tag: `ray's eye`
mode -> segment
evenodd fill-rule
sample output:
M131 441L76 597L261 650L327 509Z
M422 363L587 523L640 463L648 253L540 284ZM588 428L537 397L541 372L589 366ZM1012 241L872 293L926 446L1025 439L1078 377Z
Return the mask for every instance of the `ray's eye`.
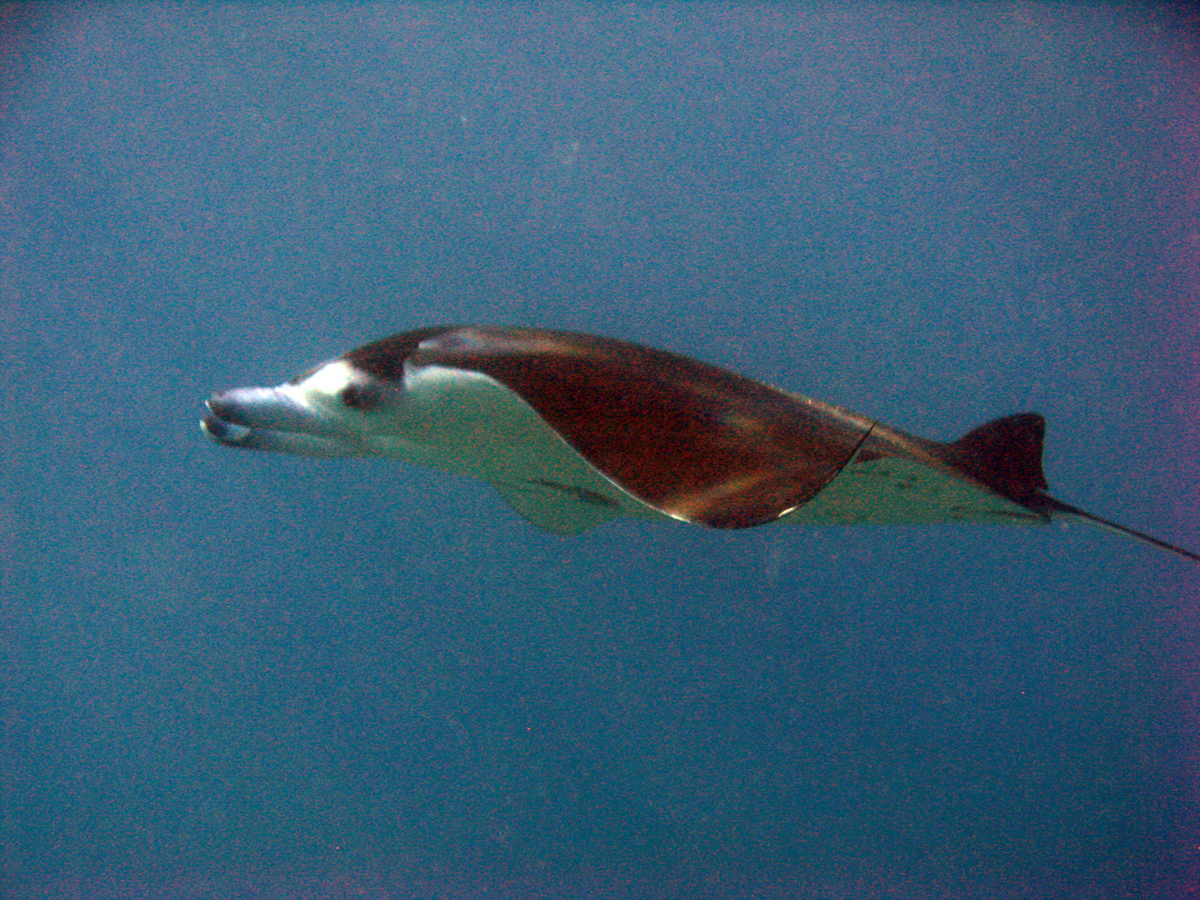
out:
M344 388L340 394L340 400L347 407L358 410L370 410L377 407L381 401L381 391L377 388L370 385L353 384Z

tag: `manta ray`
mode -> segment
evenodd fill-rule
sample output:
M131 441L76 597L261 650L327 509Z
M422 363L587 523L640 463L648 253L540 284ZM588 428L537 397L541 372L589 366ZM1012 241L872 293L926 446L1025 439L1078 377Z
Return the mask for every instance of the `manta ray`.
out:
M360 347L276 387L243 387L211 396L201 428L224 446L321 457L381 456L487 481L526 520L547 531L571 536L621 516L733 529L783 522L801 525L905 524L949 522L1036 525L1063 518L1100 526L1200 563L1200 554L1076 508L1049 495L1041 461L1045 423L1041 415L1026 412L995 419L948 443L921 438L840 407L782 390L685 356L612 338L532 327L436 326L408 331Z

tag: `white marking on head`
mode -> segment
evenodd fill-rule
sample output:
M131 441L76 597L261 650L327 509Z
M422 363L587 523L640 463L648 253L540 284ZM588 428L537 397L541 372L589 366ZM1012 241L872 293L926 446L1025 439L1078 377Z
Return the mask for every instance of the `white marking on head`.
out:
M336 398L346 387L370 381L370 377L346 360L338 359L320 366L295 385L303 394L314 399L321 397Z

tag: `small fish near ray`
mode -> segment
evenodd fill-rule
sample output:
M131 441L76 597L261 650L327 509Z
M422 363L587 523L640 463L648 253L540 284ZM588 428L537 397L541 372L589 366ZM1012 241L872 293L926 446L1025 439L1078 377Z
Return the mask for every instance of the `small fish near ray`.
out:
M585 334L516 327L444 326L408 331L361 347L276 387L239 388L212 396L200 427L214 440L226 446L320 457L382 456L487 481L526 520L556 534L576 534L618 517L682 521L717 528L743 528L781 521L805 525L900 524L948 522L1044 524L1061 517L1100 526L1200 563L1200 554L1066 504L1048 495L1041 462L1045 420L1034 412L1011 415L984 424L948 444L917 437L837 406L783 391L688 357L627 342Z

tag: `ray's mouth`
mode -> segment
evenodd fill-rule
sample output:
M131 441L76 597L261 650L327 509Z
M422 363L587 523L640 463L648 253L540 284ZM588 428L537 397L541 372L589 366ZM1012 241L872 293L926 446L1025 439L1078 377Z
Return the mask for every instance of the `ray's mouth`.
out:
M313 457L342 457L360 455L363 450L357 443L337 434L323 433L321 418L278 388L246 388L215 395L205 402L209 412L200 420L200 428L205 435L221 445L243 449L280 452Z
M248 439L253 433L252 429L221 418L219 405L214 405L215 398L205 402L210 412L204 416L200 423L202 431L208 436L219 443L234 446L239 445Z

